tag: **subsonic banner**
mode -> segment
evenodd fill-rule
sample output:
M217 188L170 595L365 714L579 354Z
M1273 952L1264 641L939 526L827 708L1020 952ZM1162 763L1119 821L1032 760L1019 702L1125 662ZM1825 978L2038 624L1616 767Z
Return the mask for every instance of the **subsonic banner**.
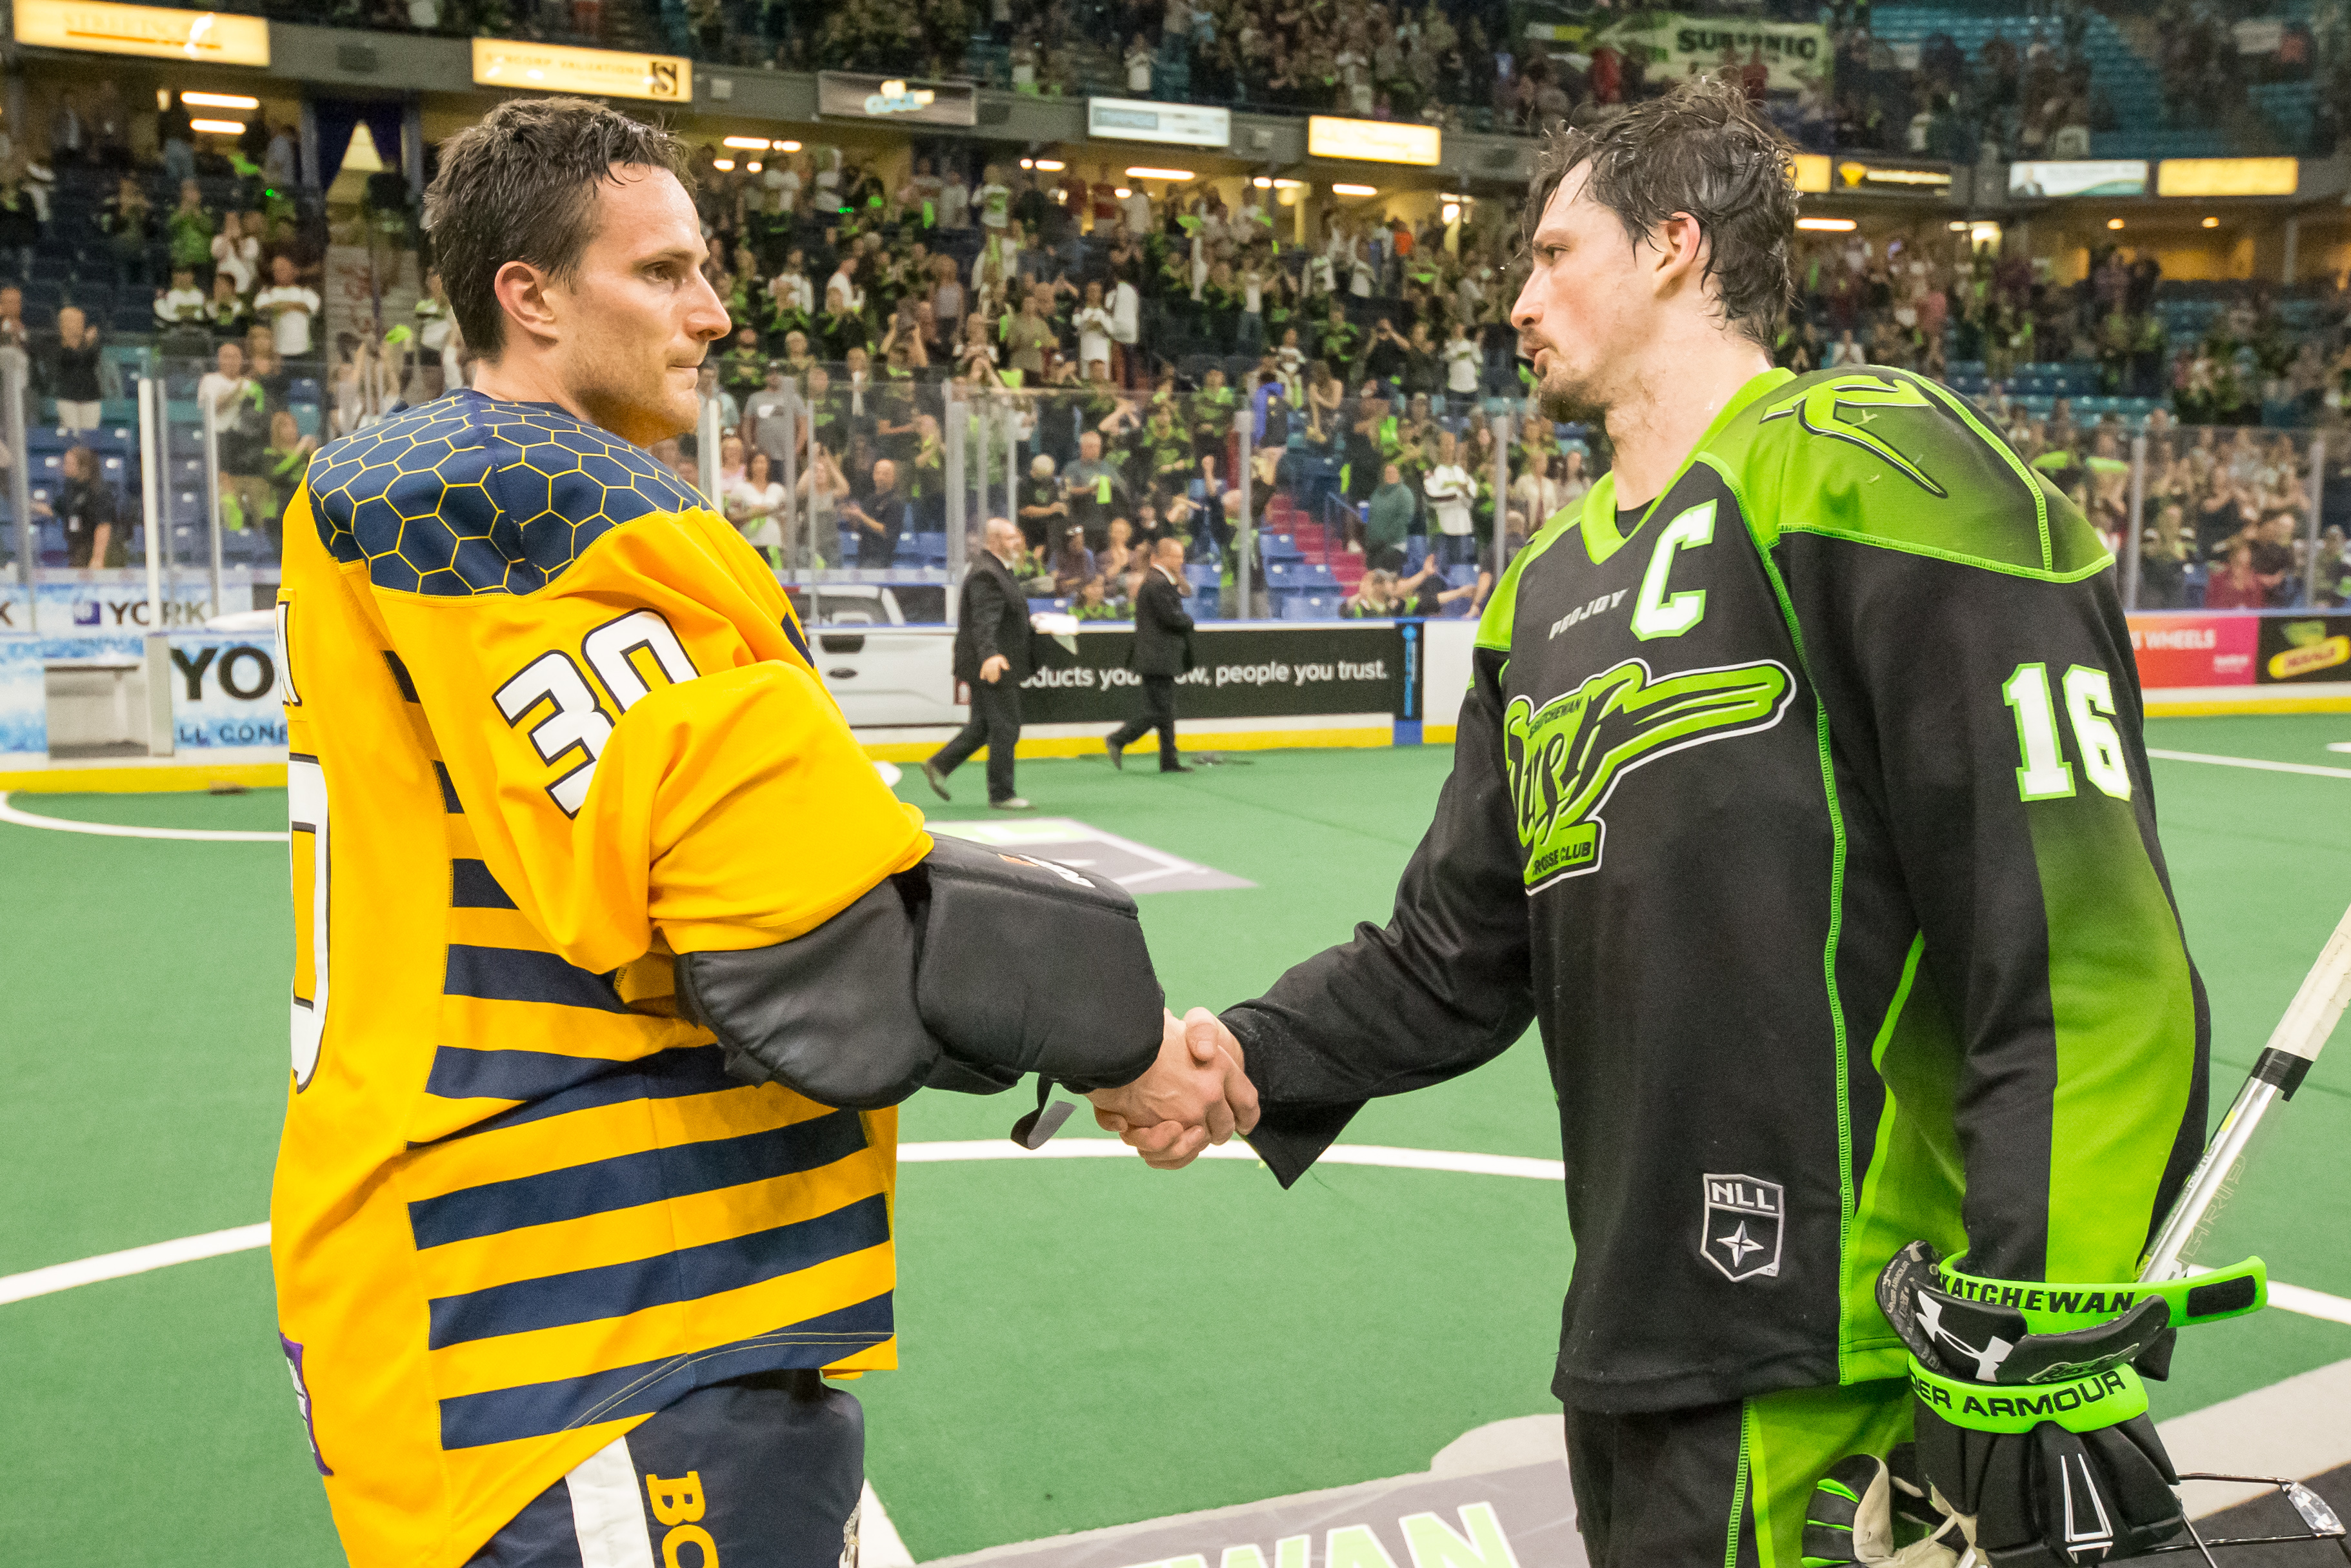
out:
M1769 73L1770 89L1792 92L1810 82L1828 80L1834 56L1826 28L1815 24L1780 23L1714 16L1701 17L1668 12L1654 12L1632 16L1602 33L1593 42L1612 45L1646 61L1650 80L1677 81L1693 73L1707 74L1727 67L1745 66L1759 48Z

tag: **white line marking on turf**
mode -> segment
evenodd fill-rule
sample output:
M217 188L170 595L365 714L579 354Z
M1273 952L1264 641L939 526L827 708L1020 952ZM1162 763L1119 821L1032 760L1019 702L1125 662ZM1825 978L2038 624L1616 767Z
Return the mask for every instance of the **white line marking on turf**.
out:
M915 1568L915 1562L868 1480L863 1486L859 1514L858 1563L861 1568Z
M0 792L0 821L35 828L105 836L206 841L289 843L289 833L280 832L180 829L83 822L24 812L11 805L8 792Z
M0 1304L193 1261L267 1247L270 1227L266 1221L100 1255L0 1277Z
M2268 1285L2268 1303L2301 1314L2351 1325L2351 1300L2275 1281Z
M2253 770L2347 779L2351 779L2351 769L2320 765L2165 750L2150 748L2147 753L2148 757L2163 760L2231 766Z
M190 1262L268 1246L269 1225L262 1222L110 1253L0 1277L0 1304ZM1319 1163L1504 1177L1554 1181L1563 1180L1563 1162L1538 1158L1342 1143L1324 1150ZM904 1144L899 1147L896 1158L904 1164L1134 1158L1123 1143L1105 1137L1079 1137L1060 1139L1032 1152L1004 1139L946 1140ZM2351 1327L2351 1299L2274 1281L2269 1286L2270 1305ZM1257 1163L1255 1151L1237 1142L1206 1149L1203 1158Z

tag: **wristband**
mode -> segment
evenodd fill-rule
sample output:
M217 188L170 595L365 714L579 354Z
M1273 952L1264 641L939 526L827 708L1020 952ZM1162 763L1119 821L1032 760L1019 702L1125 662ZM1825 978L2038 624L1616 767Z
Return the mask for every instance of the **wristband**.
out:
M1929 1369L1913 1354L1909 1358L1910 1386L1919 1402L1951 1425L1988 1433L2026 1434L2046 1420L2079 1434L2117 1426L2145 1413L2149 1406L2144 1382L2129 1366L2117 1366L2064 1382L2043 1385L1991 1385L1965 1381Z
M2265 1262L2256 1256L2224 1269L2167 1281L2091 1283L2011 1281L1969 1275L1959 1269L1960 1253L1940 1262L1941 1288L1956 1296L2019 1313L2030 1333L2063 1333L2110 1320L2153 1295L2166 1301L2173 1328L2224 1320L2259 1310L2267 1301Z

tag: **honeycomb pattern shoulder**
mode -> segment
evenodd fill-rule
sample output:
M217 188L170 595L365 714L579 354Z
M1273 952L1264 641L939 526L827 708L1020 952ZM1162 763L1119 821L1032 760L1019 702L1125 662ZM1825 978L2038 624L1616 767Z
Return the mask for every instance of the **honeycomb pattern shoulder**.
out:
M440 596L531 593L553 581L602 534L648 514L683 512L703 504L645 451L553 405L504 401L463 389L400 413L327 445L314 459L307 474L320 536L333 556L346 563L364 561L377 587Z

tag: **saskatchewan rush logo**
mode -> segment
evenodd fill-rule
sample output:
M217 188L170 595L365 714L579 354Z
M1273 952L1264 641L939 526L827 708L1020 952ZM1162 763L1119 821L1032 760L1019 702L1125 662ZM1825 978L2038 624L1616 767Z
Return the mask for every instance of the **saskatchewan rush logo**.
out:
M1872 452L1938 499L1949 493L1917 464L1868 428L1887 409L1933 409L1937 407L1917 385L1899 378L1855 375L1820 381L1761 416L1761 422L1795 416L1808 432L1845 441ZM1859 410L1851 421L1838 418L1839 408Z
M1773 660L1692 670L1654 680L1646 661L1635 659L1617 664L1537 709L1530 697L1513 699L1505 717L1504 742L1517 829L1525 857L1524 881L1531 893L1557 880L1598 869L1605 825L1597 816L1622 775L1660 756L1713 741L1769 729L1780 722L1794 688L1787 668Z

